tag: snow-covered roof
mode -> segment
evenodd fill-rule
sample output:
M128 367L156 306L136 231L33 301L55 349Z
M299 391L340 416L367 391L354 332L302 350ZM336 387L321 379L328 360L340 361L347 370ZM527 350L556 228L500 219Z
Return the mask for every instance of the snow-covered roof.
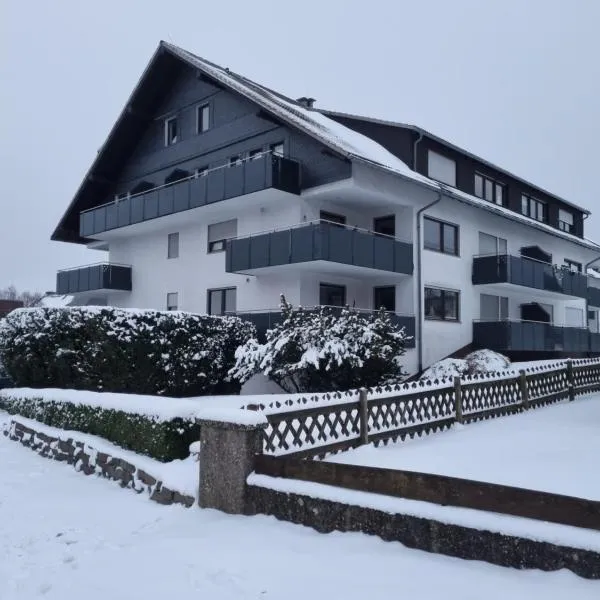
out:
M504 207L499 206L452 187L444 185L410 169L405 163L374 140L347 127L317 110L308 108L297 102L229 70L219 66L175 45L165 42L160 42L163 47L186 62L222 84L261 106L266 110L350 159L367 163L442 193L446 196L520 222L594 250L600 250L600 245L562 231Z

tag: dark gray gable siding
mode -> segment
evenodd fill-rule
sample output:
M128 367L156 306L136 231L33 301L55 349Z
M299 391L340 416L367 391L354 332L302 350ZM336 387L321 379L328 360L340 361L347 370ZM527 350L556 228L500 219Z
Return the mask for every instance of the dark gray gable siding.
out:
M124 165L113 187L99 203L110 201L115 194L129 191L141 181L148 181L159 186L176 167L191 172L196 168L220 166L228 161L229 157L256 149L266 149L273 143L284 142L286 155L301 162L302 184L303 189L351 177L351 163L324 150L324 146L306 135L276 122L250 101L197 75L193 69L186 67L180 73L163 101L159 105L131 157ZM179 128L179 141L171 146L164 146L164 120L171 116L177 116ZM211 108L211 129L200 134L196 133L196 107L207 103Z
M474 195L474 181L475 171L507 185L508 193L508 208L521 214L521 194L524 193L547 203L548 209L548 224L558 228L558 217L560 207L574 215L574 234L583 238L583 227L584 213L537 189L494 169L489 166L438 142L425 135L417 146L417 171L424 175L428 175L428 150L432 150L456 161L457 169L457 188L463 191ZM414 160L414 144L420 135L413 129L362 120L334 114L327 115L346 126L375 140L413 169L415 165Z

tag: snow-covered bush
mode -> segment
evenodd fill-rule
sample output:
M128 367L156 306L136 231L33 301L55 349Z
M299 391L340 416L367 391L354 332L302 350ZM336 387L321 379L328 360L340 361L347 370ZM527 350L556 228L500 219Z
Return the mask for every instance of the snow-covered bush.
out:
M6 389L0 396L0 409L6 410L10 414L17 414L61 429L78 431L99 436L124 448L163 461L187 458L190 444L199 439L200 430L195 418L174 418L170 420L164 420L148 414L137 414L101 407L61 401L50 401L46 398L19 397L17 390L9 395Z
M266 332L266 343L260 344L253 338L236 350L236 363L230 374L243 382L260 371L289 392L321 392L374 386L403 377L401 358L405 351L406 336L403 329L394 324L384 310L365 315L347 307L337 312L328 307L318 307L313 310L295 309L281 296L282 322Z
M463 359L447 358L441 360L434 364L424 372L420 378L422 380L432 380L446 378L463 377L473 375L482 375L495 372L503 371L510 368L511 364L509 359L503 355L490 350L485 349L472 352Z
M138 311L108 307L24 308L15 310L0 324L0 359L17 387L48 387L175 396L189 396L238 391L241 384L235 377L228 374L235 362L235 348L256 334L253 326L235 317L217 317L180 312Z

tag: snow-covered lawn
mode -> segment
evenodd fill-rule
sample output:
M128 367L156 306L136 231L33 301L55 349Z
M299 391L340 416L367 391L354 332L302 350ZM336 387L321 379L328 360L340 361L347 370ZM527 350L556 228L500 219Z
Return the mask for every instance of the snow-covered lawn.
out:
M567 571L552 573L515 570L424 553L360 534L337 533L322 535L310 529L276 521L269 517L237 517L196 508L162 507L102 479L84 476L66 465L43 458L0 435L0 599L5 600L56 599L115 600L156 599L169 597L202 598L213 600L272 599L276 600L391 599L396 597L455 600L531 599L598 598L600 583L584 580Z
M457 425L445 432L383 447L365 446L331 457L329 461L440 474L540 490L591 499L600 500L600 394L537 409L524 413L471 424L464 426Z

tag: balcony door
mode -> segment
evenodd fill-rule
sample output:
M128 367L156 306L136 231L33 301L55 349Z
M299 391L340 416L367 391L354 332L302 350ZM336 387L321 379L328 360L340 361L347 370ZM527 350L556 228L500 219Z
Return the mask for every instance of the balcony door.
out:
M506 239L491 235L483 232L479 232L479 255L502 255L507 253L507 241Z
M520 308L521 316L521 320L526 321L531 321L547 323L553 323L553 306L551 305L539 303L527 303L525 304L521 304Z

